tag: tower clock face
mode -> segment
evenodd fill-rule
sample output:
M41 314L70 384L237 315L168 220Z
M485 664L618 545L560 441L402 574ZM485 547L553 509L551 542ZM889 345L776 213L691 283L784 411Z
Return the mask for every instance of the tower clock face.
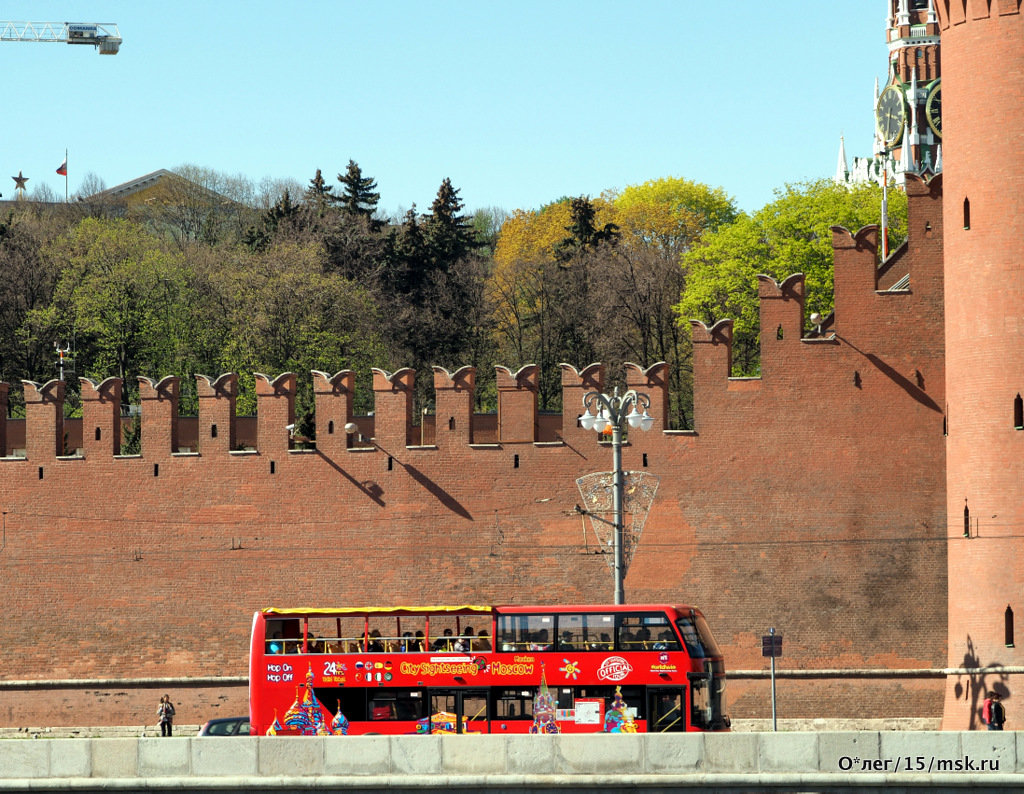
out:
M940 139L942 135L941 126L941 88L940 81L937 80L930 88L927 95L925 110L925 114L930 128Z
M883 90L879 97L876 108L876 122L877 128L886 146L890 146L897 142L902 135L906 112L902 92L898 86L890 85Z

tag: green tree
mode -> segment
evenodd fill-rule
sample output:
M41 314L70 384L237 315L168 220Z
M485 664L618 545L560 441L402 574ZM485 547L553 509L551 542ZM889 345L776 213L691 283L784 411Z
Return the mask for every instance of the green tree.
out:
M766 273L779 281L796 272L805 274L807 315L816 311L826 317L833 309L833 259L831 226L838 225L854 230L879 221L882 188L870 183L848 188L826 180L790 185L776 192L776 199L751 216L742 215L733 223L719 228L682 256L683 268L688 274L686 285L676 309L681 323L693 318L709 324L726 317L734 320L734 373L745 375L757 374L759 364L759 309L757 295L757 275ZM906 195L899 191L889 191L890 240L897 245L906 237Z
M594 250L603 243L614 243L619 237L619 226L612 222L607 222L600 229L595 225L596 211L591 200L586 196L569 199L570 222L564 229L570 234L554 246L556 259L566 262L588 250Z
M311 207L318 217L323 217L326 213L328 208L335 200L332 187L323 179L321 169L318 168L306 189L304 196L304 202Z
M52 303L44 309L33 311L26 320L30 335L39 340L75 338L79 374L99 378L116 375L124 380L126 399L135 387L137 375L159 371L174 358L173 342L167 333L169 290L184 291L180 258L165 251L159 241L136 224L123 220L90 219L81 222L68 234L46 247L45 255L50 261L62 264Z
M252 373L259 371L273 377L285 371L296 372L301 379L308 379L312 368L332 372L345 367L364 374L383 360L387 349L381 340L381 317L373 298L362 284L325 268L323 248L318 243L280 243L257 253L238 248L204 260L198 275L205 285L202 299L208 310L223 318L225 326L215 358L205 363L214 369L203 374L231 371L239 373L241 386L238 405L239 413L250 413L256 408L252 388ZM307 410L311 397L307 389L300 389L300 409ZM373 396L360 392L361 410L369 410Z
M705 184L678 177L668 177L648 181L639 185L628 186L619 193L613 193L608 196L615 206L618 223L634 237L639 237L646 242L681 253L690 247L706 233L732 223L738 215L734 200L721 188L713 188Z
M476 247L476 239L468 217L460 214L464 206L459 196L459 190L454 188L449 178L445 177L431 206L431 211L422 224L429 269L445 271L455 262L459 260Z
M556 407L559 393L557 362L568 361L582 366L598 359L607 365L610 378L621 378L623 362L632 361L647 366L663 360L670 364L670 426L687 428L692 401L689 333L678 326L673 308L683 290L686 278L678 257L708 231L732 220L737 213L733 201L720 189L678 178L667 178L625 188L621 193L609 192L594 200L583 197L561 199L534 213L516 212L503 225L495 253L495 266L489 282L498 345L505 364L535 362L542 367L540 400L543 407Z
M257 223L250 227L243 240L254 251L266 250L275 240L292 232L303 222L303 208L292 202L289 190L285 189L277 203L264 212Z
M43 309L50 305L60 271L60 264L44 255L43 249L47 243L63 232L67 219L51 212L38 212L38 206L20 201L17 206L8 210L6 217L0 224L0 268L5 276L0 286L0 380L13 383L22 378L45 382L54 376L54 338L32 338L26 333L25 322L31 312ZM69 339L60 339L65 344Z
M375 180L369 177L364 177L360 168L356 162L350 159L345 174L337 177L343 188L342 194L336 197L336 201L344 212L355 215L371 218L375 212L380 199L380 194L375 192L376 186Z

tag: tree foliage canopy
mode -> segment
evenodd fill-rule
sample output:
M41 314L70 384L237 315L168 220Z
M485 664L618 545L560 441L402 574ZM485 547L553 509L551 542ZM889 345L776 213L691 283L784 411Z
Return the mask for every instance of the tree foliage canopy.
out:
M678 178L651 181L592 199L582 197L562 199L535 212L515 212L504 224L497 244L489 287L494 309L498 349L516 363L538 363L542 369L541 398L545 406L556 406L559 390L557 365L561 360L581 367L597 359L607 364L609 373L619 372L627 359L645 366L664 360L671 365L674 399L670 421L677 426L689 425L690 334L678 327L672 309L684 287L684 275L678 256L706 234L736 217L734 202L720 189Z
M427 214L413 208L393 220L380 215L376 182L352 160L332 188L319 168L305 186L290 180L253 185L244 179L186 166L159 200L118 208L102 196L69 204L16 203L0 221L0 261L9 276L0 292L0 365L3 379L48 381L54 374L54 342L74 345L77 373L95 378L123 377L126 401L136 399L137 375L182 377L182 411L195 410L194 375L236 371L240 376L239 413L254 411L253 373L297 372L301 384L311 370L369 372L371 367L416 369L416 412L433 404L431 365L478 367L477 410L494 408L493 366L540 365L540 408L561 409L560 364L605 363L611 385L621 381L623 362L670 364L670 427L690 427L692 348L687 319L734 318L737 370L757 372L758 273L781 279L798 270L807 276L808 312L832 310L831 225L859 226L877 221L880 197L876 187L841 188L825 182L786 186L771 203L752 215L740 214L725 191L681 178L656 179L593 197L565 196L535 211L488 209L467 213L457 187L444 178ZM895 190L890 198L894 245L905 235L906 198ZM313 435L311 391L300 386L296 416L306 435ZM372 390L356 388L356 411L372 411ZM69 409L74 412L77 381L68 380Z
M766 274L780 281L794 273L805 274L807 315L815 311L827 316L833 309L833 258L831 226L838 225L855 231L866 225L879 222L882 189L871 183L848 188L823 179L815 182L794 184L777 191L775 200L752 215L743 215L705 236L699 245L684 253L681 263L687 274L686 286L676 309L681 320L698 319L709 325L722 318L734 319L734 358L739 374L756 374L758 363L759 308L757 294L757 275ZM898 191L889 191L890 241L895 246L906 237L906 195Z

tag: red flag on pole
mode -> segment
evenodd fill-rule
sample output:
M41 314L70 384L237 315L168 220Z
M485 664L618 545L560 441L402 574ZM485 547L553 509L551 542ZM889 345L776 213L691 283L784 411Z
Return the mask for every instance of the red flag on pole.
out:
M66 156L61 164L56 170L56 173L60 175L67 176L67 158Z

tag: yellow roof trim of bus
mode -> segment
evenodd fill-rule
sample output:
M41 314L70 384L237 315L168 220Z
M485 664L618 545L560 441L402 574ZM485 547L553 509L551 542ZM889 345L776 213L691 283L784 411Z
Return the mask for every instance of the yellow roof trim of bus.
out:
M342 615L375 614L442 613L467 612L490 613L494 610L492 606L470 605L450 606L404 606L382 607L298 608L266 608L260 611L266 615Z

